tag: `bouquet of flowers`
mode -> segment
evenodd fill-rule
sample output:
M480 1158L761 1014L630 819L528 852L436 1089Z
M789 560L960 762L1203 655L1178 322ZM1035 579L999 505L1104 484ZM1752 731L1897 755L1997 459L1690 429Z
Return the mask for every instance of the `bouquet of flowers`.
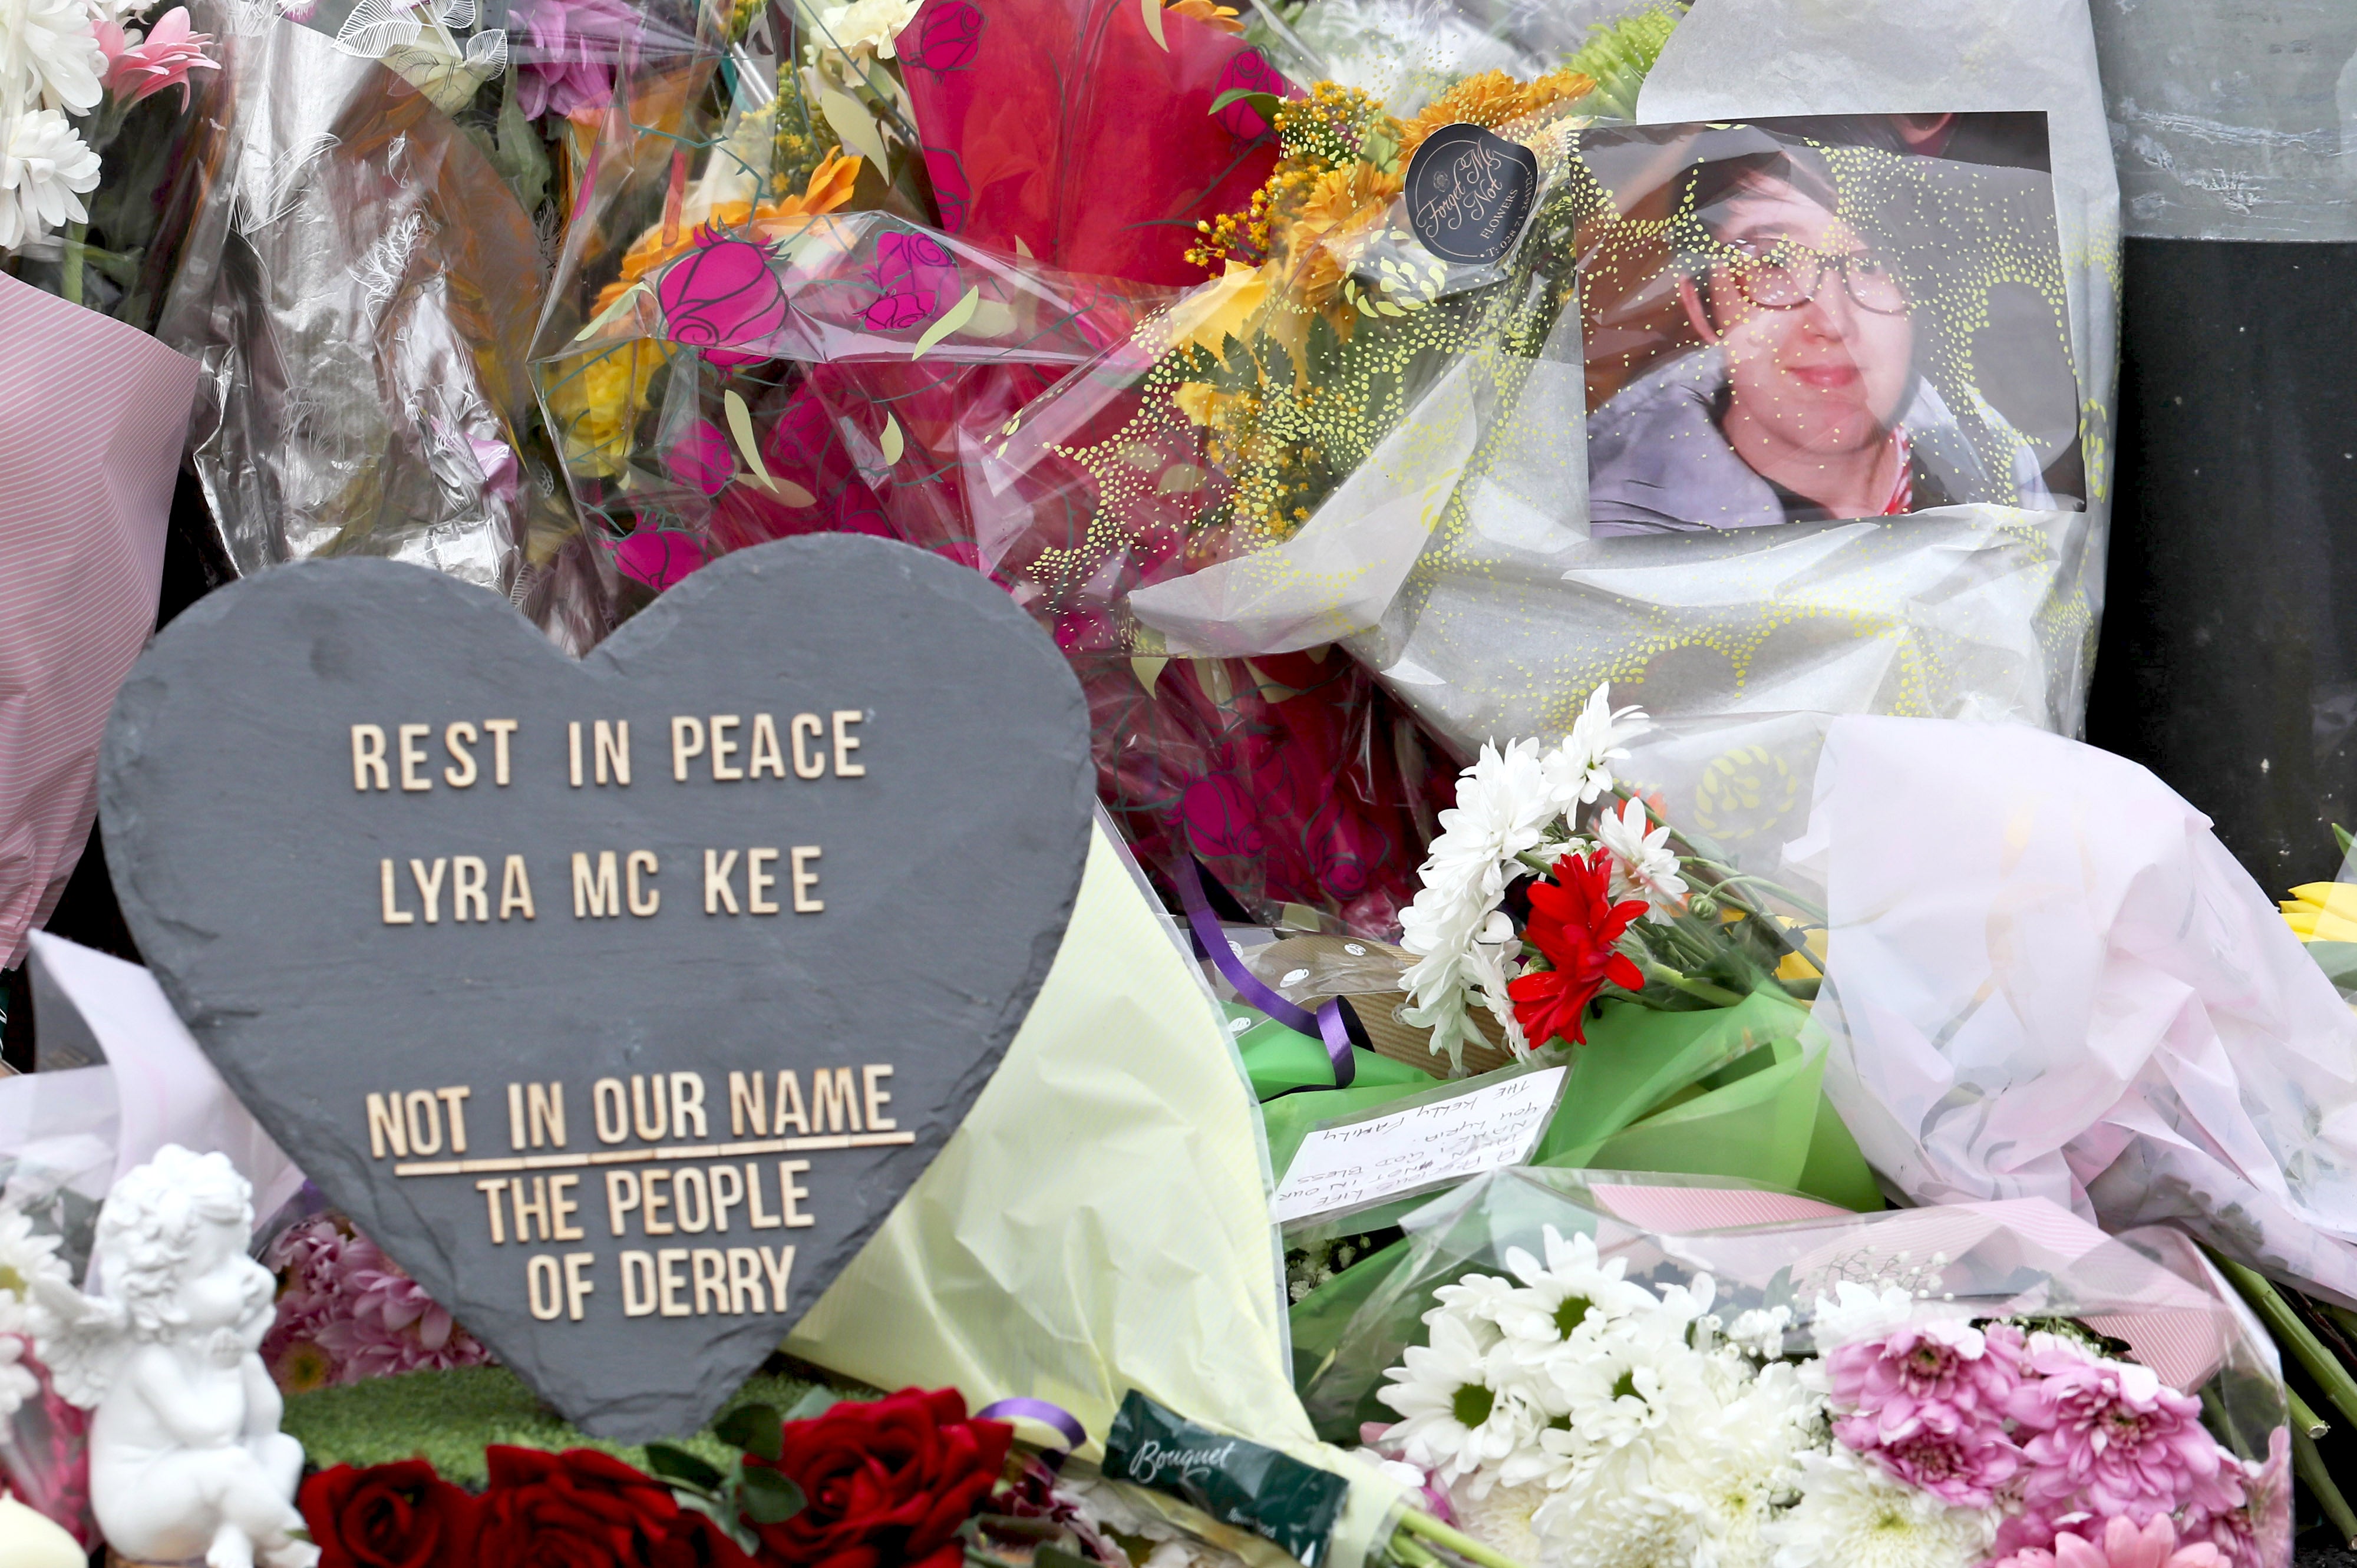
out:
M1652 998L1659 1005L1734 1005L1756 991L1796 999L1812 993L1815 970L1790 918L1771 913L1749 878L1678 842L1655 810L1614 779L1612 767L1651 725L1640 708L1612 709L1609 685L1599 686L1563 741L1544 751L1536 738L1488 746L1458 780L1456 807L1442 814L1416 899L1404 916L1404 946L1419 959L1400 982L1414 999L1402 1019L1434 1030L1433 1046L1460 1062L1462 1046L1483 1038L1471 1021L1471 1004L1485 1006L1515 1057L1555 1040L1582 1041L1582 1014L1605 992Z
M1648 1562L1847 1568L1861 1563L2022 1568L2135 1563L2278 1568L2289 1559L2289 1435L2275 1359L2188 1243L2162 1231L2114 1241L2049 1204L2019 1202L1849 1217L1794 1197L1551 1173L1503 1172L1430 1206L1408 1221L1416 1241L1312 1390L1312 1411L1339 1417L1337 1394L1395 1418L1366 1428L1378 1452L1426 1473L1469 1532L1527 1563L1613 1565Z

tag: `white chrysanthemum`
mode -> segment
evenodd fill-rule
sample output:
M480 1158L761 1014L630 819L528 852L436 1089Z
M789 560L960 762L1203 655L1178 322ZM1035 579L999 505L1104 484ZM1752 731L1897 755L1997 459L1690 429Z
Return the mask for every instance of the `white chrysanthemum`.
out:
M1537 1422L1527 1402L1513 1393L1493 1365L1489 1348L1470 1324L1449 1313L1427 1313L1432 1343L1405 1349L1403 1366L1385 1371L1391 1385L1379 1390L1376 1397L1405 1418L1386 1434L1384 1441L1447 1485L1500 1462L1523 1443Z
M1685 907L1688 888L1681 875L1678 856L1668 845L1670 831L1666 824L1652 828L1643 803L1631 799L1617 814L1609 809L1598 813L1595 823L1596 836L1613 858L1610 897L1616 901L1641 897L1649 905L1647 918L1665 922Z
M1534 1516L1534 1528L1541 1538L1545 1568L1694 1568L1703 1540L1697 1502L1653 1471L1654 1451L1633 1446L1611 1456L1566 1489L1552 1494Z
M69 222L87 220L79 194L97 188L100 160L58 111L42 108L20 113L12 121L0 121L0 252L12 251Z
M1593 692L1584 710L1563 742L1543 760L1543 772L1558 811L1568 812L1596 800L1613 788L1614 779L1609 763L1627 759L1625 744L1652 728L1642 709L1633 706L1615 712L1610 708L1609 682Z
M27 1346L21 1337L0 1335L0 1422L5 1422L15 1414L24 1402L38 1394L39 1383L33 1372L21 1363Z
M96 106L102 95L100 81L106 65L85 0L0 0L0 106L38 102L41 107L81 112Z
M1773 1568L1971 1568L1985 1557L1995 1539L1998 1517L1996 1509L1951 1508L1932 1494L1908 1486L1843 1450L1802 1457L1801 1500L1760 1532L1774 1548Z
M1655 1452L1670 1483L1694 1501L1705 1546L1696 1562L1720 1568L1766 1568L1771 1548L1761 1530L1771 1520L1771 1505L1799 1489L1802 1460L1825 1444L1823 1402L1804 1389L1790 1364L1770 1364L1724 1398L1690 1402L1676 1412Z
M1500 1020L1514 1055L1528 1049L1505 993L1504 954L1512 940L1511 927L1498 931L1492 918L1504 894L1514 857L1541 844L1544 826L1558 813L1540 768L1538 742L1525 738L1501 749L1488 744L1458 781L1455 804L1437 817L1440 832L1418 872L1422 885L1414 902L1402 913L1402 947L1420 960L1404 973L1400 985L1413 999L1401 1016L1414 1026L1433 1029L1435 1048L1448 1053L1453 1066L1461 1064L1463 1045L1483 1040L1466 1010L1467 991L1473 990Z
M922 0L852 0L847 4L826 5L817 8L818 38L848 53L872 52L881 58L893 59L895 39L913 20Z
M0 1336L27 1332L28 1312L35 1280L45 1278L62 1284L70 1283L70 1273L64 1262L56 1256L61 1241L58 1236L35 1232L30 1218L19 1208L0 1207Z
M1461 1485L1451 1492L1449 1498L1459 1530L1518 1563L1537 1564L1542 1561L1543 1550L1531 1520L1546 1498L1546 1491L1536 1486L1497 1486L1480 1489Z

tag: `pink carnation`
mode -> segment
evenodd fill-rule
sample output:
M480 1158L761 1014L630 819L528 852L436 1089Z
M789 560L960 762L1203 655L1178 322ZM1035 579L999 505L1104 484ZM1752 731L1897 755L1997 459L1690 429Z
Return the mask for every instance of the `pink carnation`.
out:
M2060 1505L2101 1516L2122 1516L2137 1523L2186 1508L2207 1512L2224 1511L2241 1500L2241 1468L2200 1424L2200 1401L2164 1385L2150 1369L2133 1363L2091 1358L2060 1346L2040 1349L2031 1359L2031 1369L2040 1375L2019 1385L2009 1404L2031 1469L2026 1498L2032 1507Z
M2216 1547L2204 1541L2180 1546L2175 1526L2166 1515L2156 1516L2141 1528L2128 1519L2115 1517L2103 1522L2100 1532L2090 1523L2058 1534L2051 1551L2035 1549L2019 1552L1998 1561L1992 1568L2224 1568L2225 1561Z

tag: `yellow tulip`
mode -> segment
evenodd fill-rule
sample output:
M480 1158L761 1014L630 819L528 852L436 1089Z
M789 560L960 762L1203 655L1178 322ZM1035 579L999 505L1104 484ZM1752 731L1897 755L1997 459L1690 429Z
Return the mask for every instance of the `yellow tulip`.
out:
M2289 928L2304 941L2357 941L2357 884L2319 882L2294 887L2291 898L2280 901L2279 907Z

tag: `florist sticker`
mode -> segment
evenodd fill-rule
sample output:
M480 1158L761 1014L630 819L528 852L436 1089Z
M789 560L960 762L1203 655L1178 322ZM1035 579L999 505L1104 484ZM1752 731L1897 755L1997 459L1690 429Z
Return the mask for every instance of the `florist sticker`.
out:
M931 555L878 539L829 534L744 550L694 575L577 663L556 652L501 599L433 572L382 561L336 560L276 568L213 596L173 623L135 666L107 735L101 794L110 863L130 926L168 995L240 1097L326 1193L542 1395L592 1433L633 1438L692 1430L760 1362L925 1168L989 1078L1055 956L1088 843L1091 777L1082 695L1049 639L986 580Z

